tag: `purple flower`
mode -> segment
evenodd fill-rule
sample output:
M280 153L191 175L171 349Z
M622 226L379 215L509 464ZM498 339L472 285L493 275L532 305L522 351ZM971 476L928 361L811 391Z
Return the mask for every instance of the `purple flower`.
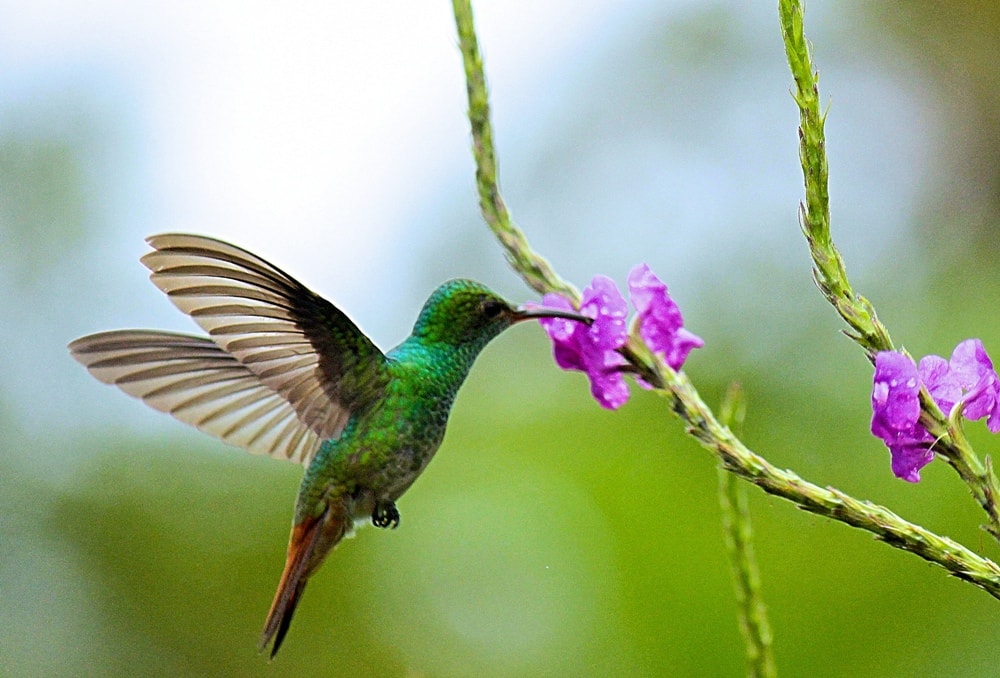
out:
M666 363L674 370L680 369L691 351L704 345L703 340L684 328L682 315L677 305L668 294L666 285L652 272L647 264L643 263L633 268L627 278L633 305L636 309L640 335L652 351L663 358Z
M1000 432L1000 381L979 339L969 339L960 343L954 351L950 361L935 355L924 356L917 367L909 356L893 351L880 352L876 356L872 398L873 414L871 432L883 440L889 448L892 456L892 468L895 475L910 482L920 481L919 470L934 458L930 448L934 438L918 422L920 411L918 395L921 386L925 387L936 404L946 413L950 413L956 404L963 403L963 415L971 421L987 417L987 427L992 433Z
M918 422L920 411L918 395L921 383L917 368L910 357L898 352L887 351L876 354L875 373L872 394L873 415L870 432L883 440L890 450L893 474L912 483L920 481L919 470L933 459L933 453L929 448L933 439Z
M952 373L948 361L938 355L929 355L921 358L917 369L920 380L927 389L932 398L945 413L949 412L956 402L962 398L962 389ZM908 361L912 363L911 359L907 357Z
M934 454L930 447L933 438L923 430L926 440L912 439L901 440L890 446L892 471L895 476L908 482L915 483L920 481L920 470L934 459Z
M584 371L590 379L592 396L606 409L616 409L626 402L630 395L619 367L626 361L616 350L625 344L627 337L626 324L627 304L612 280L604 276L596 276L582 294L580 314L595 319L589 327L579 322L556 318L541 318L540 322L553 341L555 359L560 368ZM557 294L547 294L543 299L543 305L556 308L572 309L570 302Z
M627 401L629 394L621 369L626 362L618 351L627 341L627 304L613 281L599 274L583 292L579 312L595 320L589 327L578 322L556 318L544 318L539 320L553 341L555 360L561 368L583 371L589 376L593 396L606 409L616 409ZM701 339L684 329L680 311L668 294L666 287L649 269L647 265L641 264L633 269L628 279L633 304L636 308L640 334L653 352L661 356L674 369L679 369L692 349L704 345ZM557 294L546 294L542 303L548 307L571 309L573 304Z
M976 420L987 417L987 428L994 433L1000 433L1000 382L991 361L979 339L969 339L960 343L955 349L949 362L950 374L961 390L965 391L964 400L965 405L963 413L967 419ZM945 404L939 403L944 410Z

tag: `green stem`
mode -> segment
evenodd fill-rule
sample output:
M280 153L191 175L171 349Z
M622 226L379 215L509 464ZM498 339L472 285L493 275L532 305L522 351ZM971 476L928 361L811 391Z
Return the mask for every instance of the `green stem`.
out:
M726 470L748 480L769 493L792 501L800 508L871 532L879 539L895 547L912 553L943 568L953 575L977 586L1000 600L1000 566L946 537L941 536L903 519L885 507L856 499L832 487L820 487L801 478L791 471L779 469L747 448L732 432L717 421L685 374L674 372L660 362L658 370L667 387L674 411L688 424L688 432L717 456Z
M937 441L933 447L956 471L969 488L974 497L987 514L989 522L981 527L1000 541L1000 507L997 502L1000 492L997 478L993 471L989 457L985 457L985 463L981 462L962 430L960 421L951 419L945 420L944 416L925 388L920 388L920 401L922 409L919 421Z
M513 223L499 189L488 94L482 59L475 30L470 0L452 0L467 85L468 111L473 141L473 151L476 167L476 180L481 212L488 225L504 248L509 262L529 286L541 294L555 292L578 303L580 296L578 290L555 273L548 262L531 249L522 231Z
M880 351L895 350L888 331L879 320L871 303L854 292L849 282L843 260L833 243L831 235L827 159L825 151L825 114L821 113L817 74L812 62L809 46L803 32L803 10L799 0L779 0L779 14L787 59L795 84L793 95L800 112L799 151L805 186L805 199L799 210L800 225L807 240L814 265L813 276L817 285L851 329L845 332L865 350L870 360ZM943 415L924 389L921 394L922 409L921 422L938 440L934 447L957 472L988 517L988 524L983 528L1000 540L1000 510L997 503L1000 486L987 461L984 466L964 437L950 435L955 430L948 426Z
M734 575L737 602L739 607L739 622L747 652L748 674L755 678L774 678L776 671L772 650L772 635L766 609L760 589L760 577L754 554L752 525L749 511L746 487L735 474L729 473L721 463L718 470L719 484L719 496L728 555ZM720 421L732 430L741 431L746 411L742 388L733 383L728 390L720 411Z
M872 356L879 351L894 350L887 330L878 319L872 306L866 299L855 294L847 278L845 265L831 238L827 162L824 131L825 114L820 113L818 75L813 69L809 47L803 32L802 6L795 0L779 0L779 11L787 58L795 83L793 95L800 111L799 152L805 183L805 200L800 206L800 225L807 240L814 264L813 274L816 284L853 331L847 333Z

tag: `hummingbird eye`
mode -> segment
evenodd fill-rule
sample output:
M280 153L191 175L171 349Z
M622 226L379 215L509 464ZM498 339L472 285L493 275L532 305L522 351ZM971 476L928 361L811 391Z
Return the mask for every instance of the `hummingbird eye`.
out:
M507 308L505 304L497 300L485 300L482 306L482 310L485 316L491 319L496 317L502 313Z

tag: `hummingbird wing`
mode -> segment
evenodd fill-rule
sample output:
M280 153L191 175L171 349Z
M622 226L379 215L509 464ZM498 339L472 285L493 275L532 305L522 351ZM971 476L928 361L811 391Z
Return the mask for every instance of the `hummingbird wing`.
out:
M322 439L339 437L351 414L379 400L389 378L385 356L344 313L275 266L241 248L211 238L181 234L163 234L146 239L154 250L140 259L152 272L150 278L178 308L192 317L210 336L212 341L288 402L301 420Z
M289 401L264 383L242 363L207 338L158 331L124 330L86 336L71 343L69 347L73 356L101 381L116 386L155 409L170 414L181 421L252 453L308 464L323 441L317 432L303 423Z

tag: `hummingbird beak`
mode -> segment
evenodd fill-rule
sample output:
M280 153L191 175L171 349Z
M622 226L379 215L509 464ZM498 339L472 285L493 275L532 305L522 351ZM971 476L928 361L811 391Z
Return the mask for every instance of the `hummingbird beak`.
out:
M590 325L594 320L576 312L563 309L548 308L532 304L529 306L520 306L513 310L513 322L520 322L526 320L542 318L559 318L581 322Z

